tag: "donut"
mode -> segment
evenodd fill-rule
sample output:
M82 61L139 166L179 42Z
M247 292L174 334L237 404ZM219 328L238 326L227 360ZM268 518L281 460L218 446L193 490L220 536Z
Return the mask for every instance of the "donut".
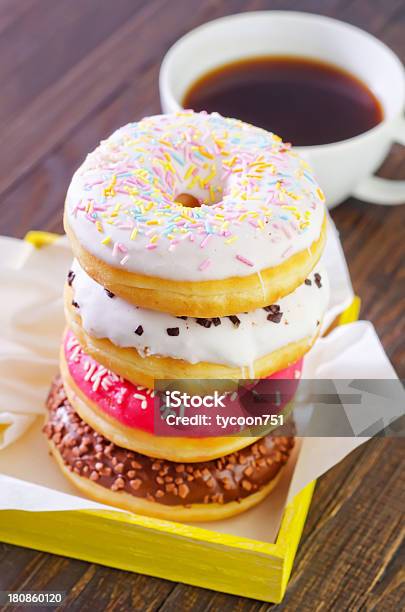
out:
M102 503L118 507L140 514L178 521L207 521L226 518L244 511L260 502L275 486L294 446L293 425L286 428L287 435L275 437L267 436L245 448L215 460L191 464L156 459L117 446L96 432L76 414L58 376L53 383L47 402L47 420L44 428L52 453L66 477L84 494Z
M100 285L88 276L76 260L69 272L65 290L65 309L67 322L86 352L106 367L134 383L153 388L156 379L229 380L266 377L298 361L309 350L316 338L329 301L329 284L325 268L319 263L300 286L275 304L249 312L226 317L202 318L180 317L134 306Z
M105 368L84 352L73 333L68 331L63 339L60 357L60 369L64 390L75 412L98 433L117 445L156 458L162 458L174 461L194 462L211 460L238 450L255 442L261 435L250 435L250 430L245 430L241 436L241 426L228 425L225 427L216 425L215 420L208 428L196 427L187 427L187 434L179 428L173 428L154 418L159 405L155 406L154 391L143 386L135 385ZM302 369L302 360L289 368L274 375L275 379L291 380L289 394L285 395L282 403L273 406L265 411L274 414L282 412L287 413L287 405L294 395ZM240 402L239 394L228 394L228 401L225 399L225 409L221 409L221 416L235 416L246 415L246 408ZM197 412L204 413L201 407Z
M89 155L73 177L66 197L64 225L76 258L91 277L113 293L142 308L162 311L178 316L219 317L252 310L272 304L302 284L316 264L324 247L326 230L326 215L323 195L306 162L276 135L238 120L224 118L219 115L186 111L174 114L153 116L120 128Z

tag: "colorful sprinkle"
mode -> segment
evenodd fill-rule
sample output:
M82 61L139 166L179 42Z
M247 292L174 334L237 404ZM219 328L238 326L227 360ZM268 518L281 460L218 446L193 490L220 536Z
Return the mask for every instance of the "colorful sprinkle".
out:
M236 259L248 266L253 267L254 265L254 263L248 259L241 255L237 254L236 257Z
M206 259L200 264L198 269L201 271L205 270L211 265L211 261L210 259Z

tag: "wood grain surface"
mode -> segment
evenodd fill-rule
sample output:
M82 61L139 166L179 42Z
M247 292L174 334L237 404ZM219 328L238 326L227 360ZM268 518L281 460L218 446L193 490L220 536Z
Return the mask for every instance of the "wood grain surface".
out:
M405 58L405 6L403 0L243 0L0 0L0 124L2 140L0 151L0 233L21 238L29 229L62 230L62 206L70 177L88 151L121 124L159 111L158 70L164 53L177 38L200 23L227 14L264 8L304 10L334 16L364 28L386 42L401 58ZM294 611L335 610L399 610L405 608L403 549L401 545L405 499L404 445L402 440L375 439L361 447L319 480L285 599L273 609ZM213 611L218 610L264 610L272 606L244 598L231 596L0 543L0 590L63 590L69 592L63 610ZM376 206L350 199L332 213L341 235L355 289L362 299L362 317L372 321L398 374L405 378L404 317L404 208ZM379 174L390 178L405 179L405 149L395 146Z

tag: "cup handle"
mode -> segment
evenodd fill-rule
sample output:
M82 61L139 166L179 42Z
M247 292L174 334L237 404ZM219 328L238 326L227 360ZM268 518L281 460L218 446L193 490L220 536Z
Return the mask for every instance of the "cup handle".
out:
M357 198L366 202L371 203L385 205L397 205L405 203L405 180L391 180L375 176L371 176L364 179L355 189L353 195ZM394 137L394 141L405 146L405 118L401 117L396 126Z

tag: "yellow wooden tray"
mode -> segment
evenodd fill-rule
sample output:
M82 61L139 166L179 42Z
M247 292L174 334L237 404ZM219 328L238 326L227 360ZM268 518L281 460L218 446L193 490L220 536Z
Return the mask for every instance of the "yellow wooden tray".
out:
M279 603L285 592L315 485L312 481L285 508L276 543L268 543L216 532L211 530L137 515L128 515L115 511L54 511L50 512L0 511L0 541L103 564L109 566L150 575L265 601ZM29 232L25 238L38 248L54 241L56 235L44 232ZM338 325L351 322L358 318L360 302L356 297L350 307L339 317Z

